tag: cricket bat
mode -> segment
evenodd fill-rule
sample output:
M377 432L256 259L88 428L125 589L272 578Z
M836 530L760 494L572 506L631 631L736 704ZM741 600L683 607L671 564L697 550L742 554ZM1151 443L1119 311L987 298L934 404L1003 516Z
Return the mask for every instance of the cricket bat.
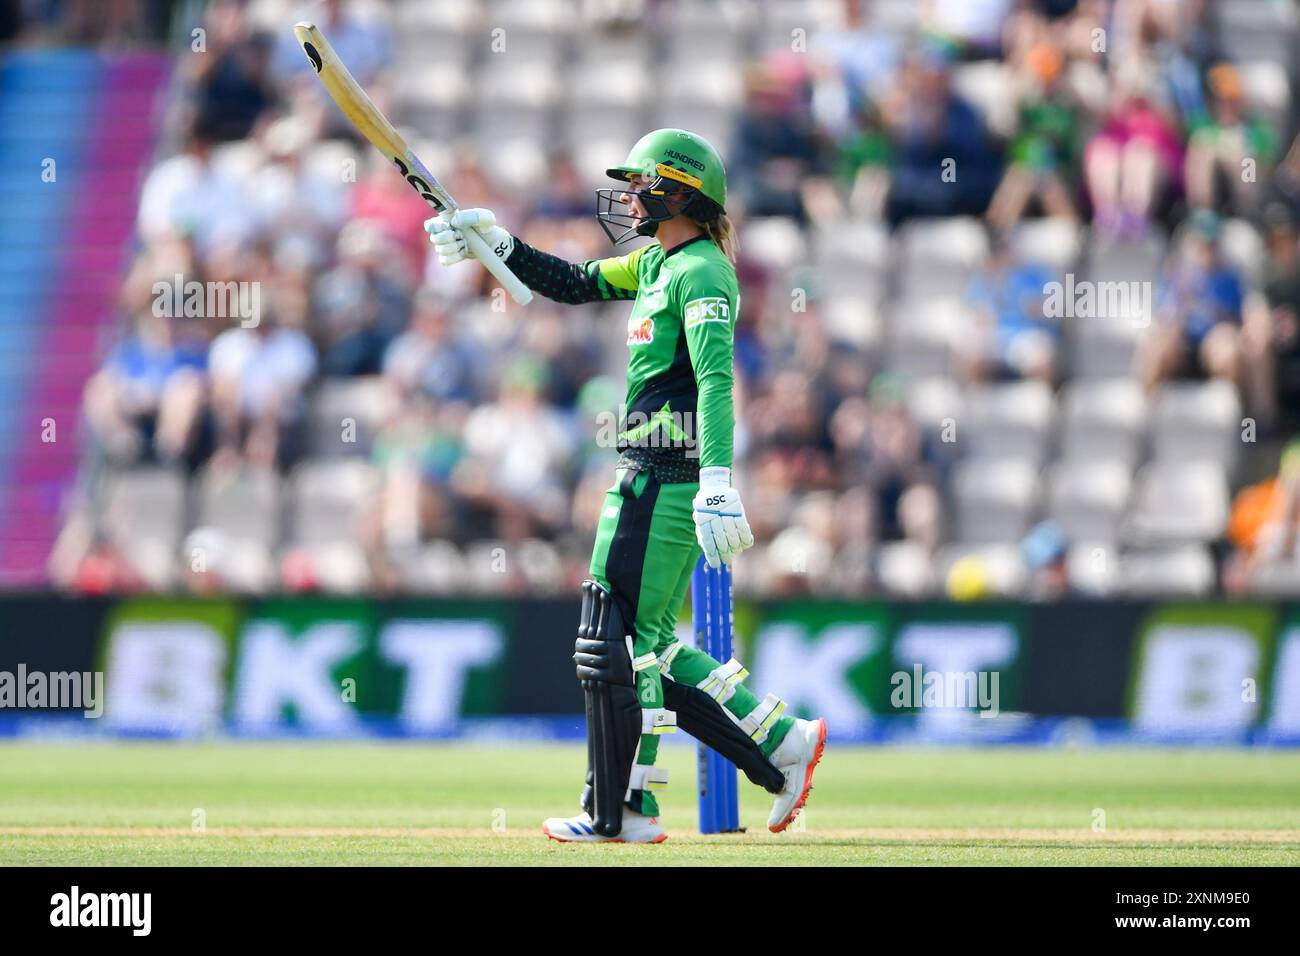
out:
M415 155L395 128L373 103L317 27L307 21L294 25L294 32L326 90L355 127L387 158L393 162L406 180L430 206L440 213L454 213L459 207L446 190ZM511 296L521 305L531 302L532 292L492 250L477 230L467 229L462 234L470 250Z

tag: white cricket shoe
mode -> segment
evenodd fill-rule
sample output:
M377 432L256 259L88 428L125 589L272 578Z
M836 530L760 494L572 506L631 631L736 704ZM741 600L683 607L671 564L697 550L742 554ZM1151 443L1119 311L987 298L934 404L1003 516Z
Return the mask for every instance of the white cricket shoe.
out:
M771 762L785 775L785 788L776 796L768 825L770 832L781 832L790 825L804 805L812 788L813 773L824 752L827 734L827 729L824 719L810 721L796 718L795 724L770 757Z
M667 839L667 835L659 824L658 818L637 813L624 807L621 832L616 837L606 837L596 832L591 817L585 812L570 818L548 818L543 825L543 831L549 838L561 842L594 843L642 843L657 844Z

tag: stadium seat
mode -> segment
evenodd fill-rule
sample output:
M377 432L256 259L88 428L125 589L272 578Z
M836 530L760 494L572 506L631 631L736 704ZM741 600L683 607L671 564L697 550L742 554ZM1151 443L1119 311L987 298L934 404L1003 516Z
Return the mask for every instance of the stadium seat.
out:
M402 62L413 66L412 73L419 73L421 65L468 63L474 54L486 52L488 38L485 33L463 31L454 27L435 24L416 23L400 31L395 37ZM397 82L401 82L400 74L394 78Z
M875 542L865 541L854 541L844 545L837 550L831 562L831 569L828 575L828 593L845 598L860 598L878 589L876 574L877 562L877 546Z
M883 291L886 287L890 268L892 247L889 234L881 224L850 220L815 227L811 241L814 262L819 274L819 285L829 289L867 289Z
M805 49L814 49L811 42L821 29L831 25L830 6L818 0L761 0L763 11L762 16L755 16L752 11L753 2L742 8L753 24L752 51L756 55L788 53L795 49L794 44L798 38L805 43Z
M403 0L396 6L395 25L399 36L409 30L423 28L433 29L452 34L462 34L474 26L485 11L478 0L441 0L437 3L429 3L424 0Z
M401 576L403 584L418 593L437 594L454 594L464 586L465 570L463 555L454 542L440 539L431 541L413 550L395 548L390 555L392 563Z
M557 31L569 28L573 22L573 6L568 0L490 0L488 14L490 21L508 28L531 28L540 30Z
M1255 226L1245 219L1235 218L1226 220L1223 224L1220 239L1220 251L1224 261L1236 269L1253 285L1259 284L1267 257L1264 240Z
M1068 351L1070 370L1079 380L1095 379L1107 379L1131 375L1134 369L1142 329L1131 323L1119 323L1094 320L1066 320L1073 323L1073 328L1069 335L1072 345Z
M697 62L706 59L716 62L730 62L736 70L743 70L745 62L746 31L729 28L724 31L718 28L720 18L735 16L735 6L713 9L709 23L690 29L685 29L671 33L665 46L670 58L665 69L673 69L675 63Z
M401 106L402 127L404 131L412 133L419 132L418 139L441 143L445 147L464 137L467 125L466 110L461 104L451 107L445 107L407 102ZM424 152L416 152L430 169L436 168L431 161L424 159ZM408 140L414 150L414 143Z
M281 534L280 521L281 509L280 478L275 472L250 466L236 470L206 467L196 477L196 525L215 528L231 541L257 543L269 548L277 545Z
M329 379L321 383L310 400L308 448L311 455L322 457L368 455L379 430L396 409L397 398L388 382L378 376L349 379ZM355 423L354 431L345 436L345 428L348 421Z
M152 587L166 590L174 582L177 565L178 550L187 522L187 487L183 473L178 469L159 467L143 467L114 472L105 479L100 500L100 507L106 532L113 542L127 554L135 567Z
M326 593L354 595L364 593L370 582L369 566L365 553L355 542L339 540L321 543L310 548L314 585Z
M586 148L590 142L603 141L619 144L614 153L616 159L623 160L630 148L645 132L643 118L637 114L615 115L598 111L570 109L561 117L559 130L569 151L576 154ZM598 157L595 170L603 177L605 169L611 164L607 154Z
M783 528L773 536L764 553L762 559L767 579L774 584L796 576L802 579L801 588L813 594L828 594L831 590L830 577L834 555L832 547L821 537L802 526L795 524Z
M874 28L905 33L918 25L922 10L913 0L877 0L866 9L871 23Z
M514 57L529 60L568 62L572 56L572 46L567 32L540 27L494 23L485 29L481 42L486 51L486 63L495 58Z
M1016 261L1042 263L1059 275L1073 271L1078 263L1082 248L1083 232L1076 224L1063 219L1046 217L1035 219L1024 220L1012 230L1010 241L1011 251Z
M842 343L864 352L874 351L882 342L884 336L883 319L877 302L869 296L863 295L840 294L827 297L820 309L823 323L828 334L834 341Z
M953 466L951 490L956 517L956 540L963 543L988 544L1018 541L1026 531L1039 503L1039 478L1037 466L1031 460L1007 458L987 459L962 459Z
M1078 459L1058 462L1049 470L1047 515L1058 523L1070 541L1093 539L1113 540L1118 537L1119 527L1127 507L1132 485L1132 475L1128 462L1102 459Z
M539 151L550 138L554 123L553 111L548 107L518 104L506 105L481 102L467 117L470 130L468 136L474 155L485 168L503 166L509 159L508 149L502 144L507 140L513 143L535 140L534 147Z
M419 61L420 65L408 71L398 73L394 78L394 91L402 111L398 114L404 117L406 109L419 109L434 107L444 110L450 110L463 106L471 94L470 72L465 57L445 57L430 56ZM421 125L420 132L427 136L431 131Z
M530 135L494 135L491 148L484 149L481 140L479 152L484 169L493 180L518 191L523 192L536 187L538 183L544 182L548 171L548 159L544 142Z
M1253 110L1265 117L1276 128L1285 128L1284 121L1291 109L1292 93L1287 71L1279 62L1267 60L1255 60L1236 64L1242 78L1247 100Z
M611 157L621 160L627 153L630 147L636 140L638 134L620 135L616 133L612 135L601 134L599 136L572 138L571 155L575 166L589 188L593 189L616 186L614 182L607 177L605 171L611 163Z
M352 168L360 173L369 157L359 152L355 144L340 140L322 140L310 143L302 152L303 174L305 179L319 179L326 182L337 181L348 160L353 162ZM426 154L421 152L422 157Z
M1049 452L1049 441L1055 418L1055 402L1051 389L1042 381L1028 380L1014 383L971 386L967 391L963 412L958 418L958 446L969 450L969 454L986 457L1010 456L1041 462Z
M290 478L290 542L310 545L337 542L351 542L357 539L364 519L373 504L379 488L379 475L367 462L356 460L316 460L302 463L295 468Z
M1124 241L1113 240L1100 235L1094 231L1087 237L1084 273L1089 280L1097 282L1106 281L1149 281L1159 273L1167 251L1167 243L1161 234L1154 232L1142 240Z
M1151 462L1139 470L1131 513L1122 525L1122 538L1127 543L1135 545L1153 545L1210 541L1223 533L1228 517L1228 482L1222 466L1210 461L1164 461Z
M904 597L921 597L934 593L937 589L936 572L930 556L926 549L917 542L904 540L882 543L878 551L876 572L881 588L889 594Z
M1083 460L1110 459L1133 463L1138 460L1147 419L1147 401L1139 384L1130 377L1095 380L1082 380L1069 383L1064 387L1062 454L1064 458Z
M923 431L938 432L947 418L958 423L964 410L962 390L953 379L940 375L915 378L908 386L906 402L909 416Z
M897 237L899 244L900 291L905 296L961 295L965 293L970 276L988 257L988 238L983 226L974 218L954 217L945 219L911 221L900 227Z
M1219 463L1230 472L1236 463L1241 447L1242 409L1235 386L1220 380L1202 383L1172 382L1161 387L1153 401L1151 432L1154 456L1161 460L1177 461L1201 459Z
M656 63L658 56L657 46L651 35L643 31L605 31L599 33L598 40L592 38L591 42L579 43L572 52L574 65L594 64L598 63L607 65L624 64L632 68L643 67L649 71L651 63ZM657 63L658 68L662 70L662 63Z
M1234 2L1213 5L1217 41L1226 59L1244 61L1264 59L1275 62L1288 70L1296 64L1295 34L1298 18L1294 5L1263 0L1234 0Z
M569 117L582 116L587 109L626 109L634 111L644 100L651 87L650 72L636 63L628 64L618 60L581 60L569 73L565 89L570 108L568 112ZM607 113L591 120L602 120L608 126L610 118ZM628 140L628 146L636 140Z
M892 308L890 320L889 366L891 370L918 376L946 375L952 371L952 349L960 335L969 330L971 323L969 311L959 299L948 297L898 301Z
M709 60L698 60L690 63L679 63L665 72L661 79L664 108L670 112L685 106L697 106L704 105L731 110L740 104L742 96L742 86L734 64Z
M1189 544L1178 547L1127 552L1121 556L1117 592L1132 596L1194 597L1206 595L1214 589L1216 581L1215 564L1206 545Z
M214 574L221 590L244 594L259 594L275 589L278 580L272 551L264 542L248 539L234 539L220 528L201 524L187 535L181 546L181 562L193 571Z
M695 33L723 33L730 34L739 29L752 26L763 18L761 12L756 16L754 0L676 0L672 4L662 4L655 19L663 25L665 35L675 39L680 35Z
M520 569L531 593L542 594L556 594L564 592L568 584L565 567L559 551L553 543L532 537L521 542L515 548Z
M518 555L509 543L498 540L476 540L465 547L462 583L472 593L482 595L500 594L505 591L512 578L517 579L521 571L517 564Z
M512 56L489 57L478 76L475 88L480 117L487 118L491 110L512 107L537 110L552 106L557 100L560 88L559 61L555 56L539 56L528 58Z
M773 216L748 220L740 226L739 240L748 257L769 269L785 270L804 261L807 255L807 246L803 233L790 218Z
M1071 589L1081 594L1093 597L1103 597L1111 594L1117 589L1120 570L1120 550L1113 540L1100 540L1086 535L1070 544L1066 557L1066 572Z

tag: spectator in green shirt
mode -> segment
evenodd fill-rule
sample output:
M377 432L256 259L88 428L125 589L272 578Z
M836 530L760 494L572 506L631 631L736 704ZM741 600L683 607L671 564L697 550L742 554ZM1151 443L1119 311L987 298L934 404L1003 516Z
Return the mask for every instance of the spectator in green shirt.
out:
M1266 182L1277 151L1276 136L1267 124L1249 115L1240 74L1231 64L1222 63L1210 69L1207 80L1211 95L1208 115L1192 124L1185 164L1187 197L1191 207L1212 209L1229 214L1246 215L1254 210L1259 192L1258 183Z

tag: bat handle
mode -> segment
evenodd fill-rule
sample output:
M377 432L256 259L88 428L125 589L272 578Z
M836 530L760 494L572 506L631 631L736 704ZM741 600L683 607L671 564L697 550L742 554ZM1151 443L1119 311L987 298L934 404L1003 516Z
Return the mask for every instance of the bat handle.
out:
M533 293L509 268L502 259L498 257L478 231L470 228L460 231L468 247L485 267L519 305L526 305L533 299Z

